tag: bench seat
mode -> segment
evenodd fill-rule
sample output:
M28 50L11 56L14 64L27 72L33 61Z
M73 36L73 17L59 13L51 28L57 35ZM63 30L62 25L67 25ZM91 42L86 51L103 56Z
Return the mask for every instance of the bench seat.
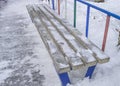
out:
M40 4L42 5L28 5L27 8L30 15L32 21L35 25L50 55L53 61L53 63L55 66L57 72L60 76L61 79L61 74L69 73L69 74L74 71L78 70L82 71L82 76L80 77L86 76L86 74L89 70L90 72L92 67L93 68L91 74L87 74L90 78L92 74L94 69L97 64L102 64L108 62L110 58L94 44L88 39L84 36L76 29L71 26L66 20L62 18L58 15L46 5L44 4ZM68 75L67 77L69 77Z

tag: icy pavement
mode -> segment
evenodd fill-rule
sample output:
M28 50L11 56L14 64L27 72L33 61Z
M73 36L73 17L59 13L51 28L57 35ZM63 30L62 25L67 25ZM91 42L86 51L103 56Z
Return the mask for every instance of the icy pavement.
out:
M27 13L26 4L31 4L29 3L37 2L37 0L32 1L32 2L28 0L12 1L7 4L7 5L4 10L0 10L0 86L60 86L60 82L59 81L50 57L36 29L32 23Z

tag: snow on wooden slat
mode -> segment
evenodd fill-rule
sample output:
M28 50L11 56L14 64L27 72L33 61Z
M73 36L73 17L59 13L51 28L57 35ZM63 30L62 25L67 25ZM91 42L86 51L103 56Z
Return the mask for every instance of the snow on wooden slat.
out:
M58 46L62 51L64 55L68 58L68 60L70 63L72 69L77 69L81 67L82 65L83 67L83 64L80 59L80 58L77 57L74 52L68 45L64 39L59 35L59 32L58 34L56 30L51 30L51 29L51 28L47 27L49 28L47 29L52 31L50 31L51 33L50 34L52 35L52 39L53 37L56 43L57 41ZM60 45L63 44L65 45ZM55 31L56 31L56 32L55 33ZM67 50L66 51L66 49L67 49ZM71 53L71 54L70 55L70 53Z
M56 30L62 35L65 40L66 38L67 43L72 47L72 50L73 48L76 53L80 52L78 53L81 55L83 56L80 56L82 61L83 61L85 65L91 66L96 64L96 60L92 54L88 51L88 49L83 48L85 47L80 47L79 48L78 43L76 43L78 41L75 41L75 36L74 38L71 33L70 33L65 29L66 28L62 26L57 20L55 20L55 18L51 15L47 15L49 19L52 19L50 21L52 22L55 27L56 25ZM65 35L70 35L68 36L74 39L74 40L69 40L67 36ZM49 12L47 11L42 9L42 6L41 9L44 11L42 12L46 14ZM73 45L72 41L75 42L74 44ZM60 25L61 25L61 27L59 27ZM75 45L74 46L75 43L77 44ZM61 29L62 27L62 31Z
M78 30L74 28L67 22L66 21L67 20L62 19L60 16L56 15L56 13L54 11L50 10L50 8L49 7L44 5L45 9L49 12L54 16L54 18L58 19L59 22L73 35L74 35L74 36L79 42L81 44L87 49L90 49L91 52L93 52L93 54L98 62L100 63L104 63L108 62L110 58L102 51L100 50L102 49L100 49L88 39L81 34ZM62 20L63 20L65 21L61 21Z

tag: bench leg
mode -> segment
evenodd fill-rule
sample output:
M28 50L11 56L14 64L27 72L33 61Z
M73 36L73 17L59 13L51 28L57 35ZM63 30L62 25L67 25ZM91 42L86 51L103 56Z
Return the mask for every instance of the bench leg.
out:
M71 83L74 84L78 82L79 80L83 80L85 77L86 73L88 69L88 67L86 66L83 67L77 70L71 70L69 73L69 78Z
M70 84L70 80L67 72L65 73L63 73L59 74L59 77L61 81L62 85L62 86L66 86L69 82Z
M85 77L89 77L91 79L93 73L95 69L96 65L89 67L85 76Z

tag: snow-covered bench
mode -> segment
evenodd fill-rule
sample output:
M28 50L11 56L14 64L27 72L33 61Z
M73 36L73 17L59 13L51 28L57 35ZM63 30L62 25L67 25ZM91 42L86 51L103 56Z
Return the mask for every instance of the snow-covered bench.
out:
M79 31L71 26L67 21L63 19L59 16L52 10L46 5L28 5L27 8L33 23L34 23L45 45L52 59L55 66L57 72L59 76L62 83L62 86L66 86L67 83L74 83L75 78L77 79L79 76L79 79L83 79L85 77L89 77L91 78L93 72L97 64L101 64L105 63L109 61L109 57L94 44L88 39L82 35Z

